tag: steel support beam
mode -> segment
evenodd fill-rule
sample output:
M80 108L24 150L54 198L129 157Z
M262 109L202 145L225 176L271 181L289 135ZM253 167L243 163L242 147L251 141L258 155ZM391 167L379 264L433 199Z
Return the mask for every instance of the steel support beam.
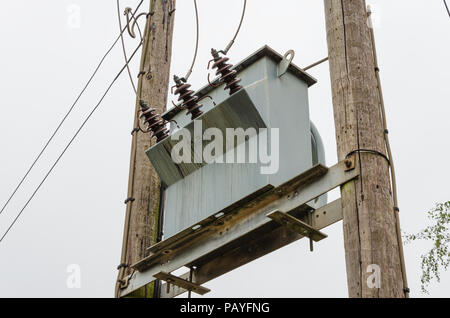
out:
M224 274L272 252L280 248L305 237L297 233L291 231L285 227L279 226L274 230L264 234L257 238L243 241L242 243L234 248L229 250L217 257L199 265L193 273L192 281L198 284L203 284ZM317 229L322 229L342 220L342 213L341 200L338 199L312 212L312 220L313 226ZM187 291L188 290L175 286L171 286L168 290L166 284L162 284L161 298L173 298ZM179 276L185 279L189 278L191 272L187 272ZM308 218L305 215L304 220Z
M158 253L149 256L133 266L137 270L129 280L128 286L120 292L121 297L157 279L153 276L162 271L168 273L190 264L196 264L196 261L208 260L207 256L234 242L244 238L251 233L255 232L276 222L266 217L268 213L275 210L284 211L293 215L298 209L304 207L308 202L360 175L357 169L348 170L343 161L330 168L318 165L307 171L281 186L270 190L242 206L235 206L230 210L216 214L221 216L217 220L205 227L196 228L200 232L196 237L195 230L188 235L189 240L180 239L180 241L172 243L170 249L155 249ZM279 243L281 247L297 236L291 233L290 237ZM320 228L312 223L316 230ZM197 279L192 281L200 283ZM227 267L226 271L232 270Z

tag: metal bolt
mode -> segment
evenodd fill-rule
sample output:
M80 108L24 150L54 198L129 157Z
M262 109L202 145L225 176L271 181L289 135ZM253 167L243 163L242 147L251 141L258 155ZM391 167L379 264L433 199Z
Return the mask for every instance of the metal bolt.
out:
M349 168L352 166L352 161L348 159L346 159L345 161L345 165L348 169Z

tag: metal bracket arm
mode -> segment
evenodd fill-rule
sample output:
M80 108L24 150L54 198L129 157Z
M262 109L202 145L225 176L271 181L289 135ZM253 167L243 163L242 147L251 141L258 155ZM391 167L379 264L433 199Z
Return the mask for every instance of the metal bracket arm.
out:
M190 282L189 281L184 279L165 272L160 272L154 275L154 277L158 279L166 281L168 285L171 284L191 291L196 293L200 295L203 295L209 292L211 290L200 285Z
M315 229L306 223L286 213L278 211L273 211L266 216L285 226L289 229L302 235L310 238L314 241L317 242L327 237L327 235Z

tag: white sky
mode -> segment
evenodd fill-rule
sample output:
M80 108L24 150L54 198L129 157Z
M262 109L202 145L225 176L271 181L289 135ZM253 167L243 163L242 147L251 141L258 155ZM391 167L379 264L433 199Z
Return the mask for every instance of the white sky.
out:
M104 102L5 240L0 245L0 297L112 297L119 262L125 209L123 202L126 196L134 98L129 79L124 73ZM2 48L0 63L0 149L0 205L5 201L81 89L103 54L118 34L115 0L90 1L86 0L25 1L3 1L0 13ZM409 233L417 231L427 224L426 211L437 202L450 200L448 163L449 147L450 20L441 0L370 0L374 13L376 38L392 146L396 162L402 229ZM315 245L315 253L309 253L307 240L301 240L206 284L212 291L208 297L347 297L342 225L338 224L324 230L329 238ZM228 55L236 63L266 43L282 54L289 49L296 50L295 63L302 67L327 56L323 0L249 0L246 18L236 43ZM58 154L123 64L121 49L117 46L59 135L22 189L0 217L0 234L4 231ZM198 0L201 28L199 57L190 82L197 88L206 83L206 65L211 47L224 47L232 36L240 17L242 0ZM310 113L325 142L328 166L337 162L328 67L326 63L309 72L319 80L310 90ZM184 74L190 63L194 47L195 27L192 0L178 0L175 21L172 73ZM409 284L414 297L424 296L420 291L420 255L426 253L429 243L415 243L405 248ZM71 264L81 265L81 289L68 289L66 267ZM440 284L430 285L430 296L449 297L450 273L444 273ZM73 3L81 9L81 28L71 28L68 23L70 14L67 10ZM121 0L122 8L136 5L140 0ZM134 50L138 40L127 40L128 51ZM137 75L139 57L130 66ZM229 12L229 19L220 20L222 11ZM333 191L329 199L337 198L339 192ZM148 10L148 0L141 8Z

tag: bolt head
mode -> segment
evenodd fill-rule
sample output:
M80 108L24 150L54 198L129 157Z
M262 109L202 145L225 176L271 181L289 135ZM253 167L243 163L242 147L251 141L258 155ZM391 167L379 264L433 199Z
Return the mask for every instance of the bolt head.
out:
M345 165L348 169L349 168L352 166L352 161L350 159L346 159L345 161Z

